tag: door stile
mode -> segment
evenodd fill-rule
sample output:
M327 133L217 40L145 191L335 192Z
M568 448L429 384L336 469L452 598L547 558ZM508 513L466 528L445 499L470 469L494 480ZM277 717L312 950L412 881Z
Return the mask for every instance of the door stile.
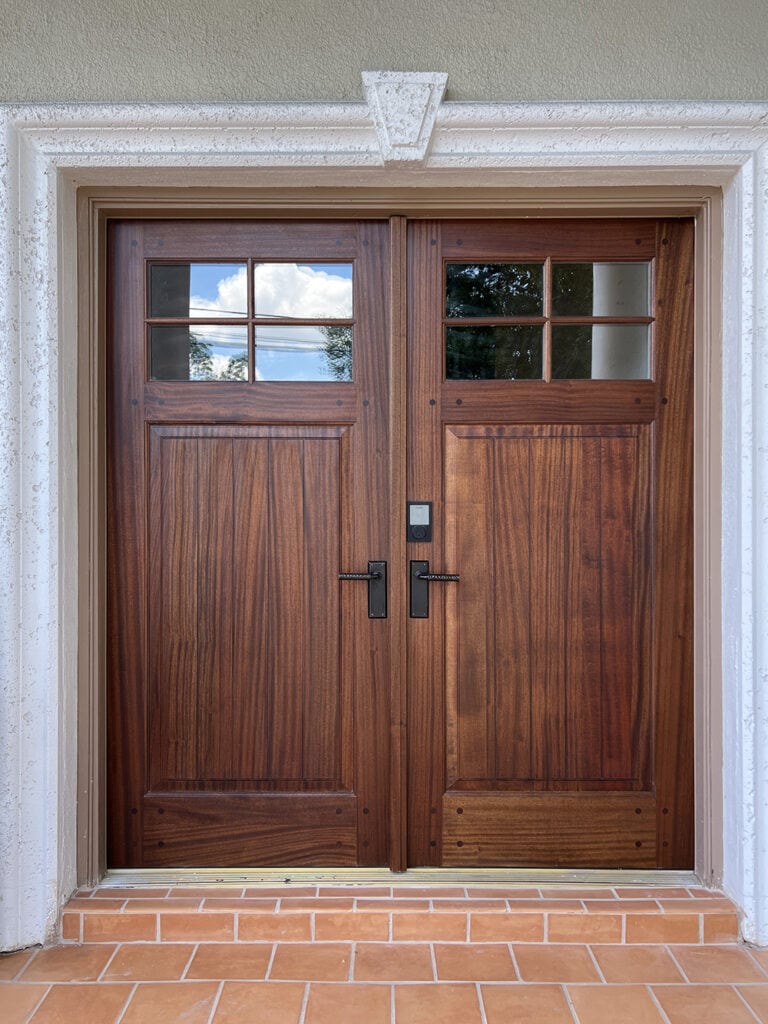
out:
M107 574L107 617L108 673L113 673L115 664L120 664L123 678L144 680L147 633L146 533L143 527L144 516L145 440L141 399L143 391L142 369L132 357L131 338L141 331L141 316L132 297L143 290L143 264L127 257L129 246L142 245L142 224L122 225L109 238L109 261L115 282L108 309L108 333L121 357L115 359L107 376L107 407L112 410L122 395L118 415L107 416L108 448L121 447L127 455L119 473L112 458L107 460L107 503L114 511L108 530L107 543L114 552L111 572ZM108 864L129 863L132 855L140 848L144 824L144 807L133 795L141 791L145 772L147 690L144 683L130 693L126 688L113 686L107 706L107 743L110 759L121 766L122 785L110 787L109 804Z
M660 222L657 228L657 303L659 329L667 332L656 348L666 356L656 368L659 400L656 461L657 465L656 493L655 592L666 595L676 615L663 614L661 602L656 603L654 624L654 670L658 693L663 693L671 680L685 680L678 701L657 700L655 711L655 773L657 780L657 865L663 869L694 862L693 697L693 587L693 493L693 304L691 297L694 284L693 223L687 220ZM680 506L689 511L682 517Z
M410 224L408 253L409 323L408 375L408 426L409 452L407 476L408 501L431 501L435 510L443 508L443 486L440 462L440 445L433 446L430 440L441 432L443 360L441 323L430 312L442 306L441 223L433 221L415 221ZM408 863L414 865L439 866L442 831L442 786L445 757L444 654L444 587L430 586L430 619L408 619L408 746L409 752ZM442 522L433 523L433 543L409 542L407 560L427 560L433 572L452 571L452 567L443 565Z
M390 823L389 866L392 871L404 871L407 866L407 726L406 711L408 666L406 641L407 589L406 546L404 528L404 514L406 499L406 450L407 380L407 310L406 295L407 281L406 248L407 217L393 216L390 220L390 274L389 291L390 313L390 433L389 437L390 511L390 562L392 569L389 576L391 705L390 710Z

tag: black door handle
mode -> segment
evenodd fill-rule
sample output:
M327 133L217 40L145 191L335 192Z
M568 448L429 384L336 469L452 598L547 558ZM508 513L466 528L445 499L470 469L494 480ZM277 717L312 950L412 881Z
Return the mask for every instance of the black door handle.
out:
M339 573L337 579L345 581L368 581L368 618L383 619L387 617L387 563L383 561L368 561L368 572L361 572Z
M429 561L414 560L410 561L410 618L429 618L429 582L460 582L460 575L451 573L429 573Z

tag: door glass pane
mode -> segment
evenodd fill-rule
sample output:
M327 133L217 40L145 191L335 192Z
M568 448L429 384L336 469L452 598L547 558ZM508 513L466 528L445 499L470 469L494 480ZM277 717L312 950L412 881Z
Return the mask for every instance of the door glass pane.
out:
M247 355L247 327L232 327L208 325L192 326L152 326L149 330L150 364L150 378L156 380L219 381L246 381L248 376Z
M650 377L650 345L649 326L644 324L602 324L598 325L552 325L552 376L556 379L646 379Z
M471 264L449 263L446 267L446 316L456 318L465 317L520 316L541 316L543 308L543 264L513 263Z
M242 263L183 263L150 265L149 297L150 317L200 318L247 317L247 282L246 265Z
M552 316L587 316L604 317L649 316L650 267L648 263L554 263L552 269Z
M448 380L507 379L540 379L542 375L542 327L538 325L523 325L489 326L479 325L475 327L446 327L446 376Z
M259 263L254 266L255 313L256 318L349 319L353 317L353 263L345 263Z
M275 326L255 327L255 362L256 380L271 381L352 381L352 327L347 325L317 326Z

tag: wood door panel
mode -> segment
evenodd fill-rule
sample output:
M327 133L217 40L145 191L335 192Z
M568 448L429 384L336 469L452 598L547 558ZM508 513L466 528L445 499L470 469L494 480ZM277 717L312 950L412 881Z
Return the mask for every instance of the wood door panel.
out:
M147 795L145 802L146 827L144 832L143 857L146 866L268 866L355 865L357 858L356 799L350 794L249 794L183 795L162 793Z
M648 686L647 490L642 487L650 455L650 433L646 427L577 427L446 428L446 560L462 577L446 598L447 783L485 785L528 782L531 789L647 788L649 709L640 696Z
M383 864L388 850L389 682L389 621L368 619L365 583L340 583L338 573L366 568L368 560L389 560L387 449L390 414L389 308L389 225L385 222L212 220L120 221L109 224L108 395L108 622L109 864L114 867L184 864ZM249 352L248 381L149 380L148 353L150 262L246 262L248 283L259 261L352 263L354 381L259 381ZM251 282L240 326L251 347L259 318Z
M205 428L198 438L190 427L179 437L171 426L150 428L150 537L152 705L148 778L150 788L172 788L176 782L227 782L229 788L253 789L289 786L298 792L307 783L344 789L340 749L342 705L339 636L340 485L343 435L324 439L304 438L296 427L292 438L240 437L231 429Z
M582 867L586 864L596 868L653 868L656 862L655 802L650 794L526 794L513 798L496 793L447 793L443 801L444 839L443 863L453 867L500 866Z
M448 221L413 224L409 233L410 429L417 441L408 466L409 498L434 503L434 540L409 546L409 558L429 560L431 571L460 574L459 584L430 585L430 619L411 622L409 632L410 722L419 739L409 744L411 799L409 853L411 864L691 867L693 826L691 457L693 320L692 287L693 228L691 221ZM542 334L542 380L445 380L446 263L526 262L543 263ZM651 283L647 310L652 352L648 379L548 380L555 327L567 318L553 318L552 262L646 262Z

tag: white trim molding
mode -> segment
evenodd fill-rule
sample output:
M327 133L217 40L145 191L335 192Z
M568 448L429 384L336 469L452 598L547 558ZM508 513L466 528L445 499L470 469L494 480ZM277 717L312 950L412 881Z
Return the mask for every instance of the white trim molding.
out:
M722 287L711 307L713 356L722 366L722 434L714 427L722 489L717 574L722 575L721 618L706 625L722 637L722 664L714 667L722 709L722 751L723 884L743 911L743 936L768 945L768 260L768 104L732 103L443 103L445 76L374 72L364 75L368 102L303 104L53 105L0 107L0 460L0 781L0 950L42 942L54 937L61 906L76 885L76 785L78 520L76 195L85 186L270 189L319 188L518 190L667 186L723 189Z

